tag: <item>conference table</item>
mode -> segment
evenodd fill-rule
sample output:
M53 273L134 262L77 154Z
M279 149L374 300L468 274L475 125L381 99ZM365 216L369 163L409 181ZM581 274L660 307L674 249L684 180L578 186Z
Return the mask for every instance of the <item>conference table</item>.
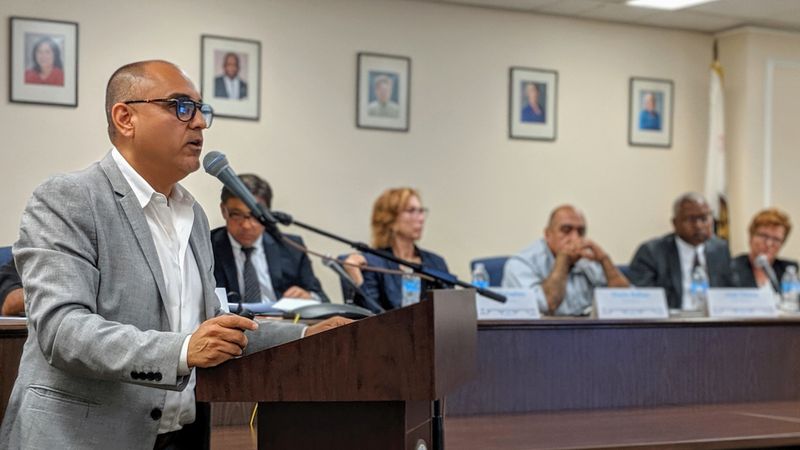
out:
M550 318L532 321L478 321L477 376L446 398L446 447L454 449L625 448L748 448L800 445L800 316L773 319L725 320L702 318L674 318L667 320L609 320ZM26 333L24 324L0 322L0 407L5 408ZM232 415L226 405L215 404L213 409L227 413L226 424L244 424L247 410ZM245 433L246 425L236 425ZM219 413L214 422L220 424Z

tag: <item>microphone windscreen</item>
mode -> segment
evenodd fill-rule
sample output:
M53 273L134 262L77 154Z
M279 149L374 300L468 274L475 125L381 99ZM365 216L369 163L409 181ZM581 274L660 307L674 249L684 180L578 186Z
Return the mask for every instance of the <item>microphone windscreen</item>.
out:
M767 267L769 267L769 262L766 255L764 254L760 254L756 257L755 262L757 266L763 269Z
M211 151L203 158L203 166L206 172L211 175L217 177L224 168L228 166L228 162L226 157L223 153L216 151Z

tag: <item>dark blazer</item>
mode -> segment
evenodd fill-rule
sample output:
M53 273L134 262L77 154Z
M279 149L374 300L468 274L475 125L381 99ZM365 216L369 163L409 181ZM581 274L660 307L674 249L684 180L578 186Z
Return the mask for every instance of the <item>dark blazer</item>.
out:
M630 265L630 275L628 279L632 285L640 287L661 287L665 289L668 304L670 308L680 308L682 303L683 291L682 275L675 234L668 235L648 241L641 245L636 252ZM733 287L730 266L731 262L729 250L726 241L713 237L705 242L705 255L710 287Z
M9 262L0 267L0 308L1 308L8 294L15 289L22 288L22 283L13 258Z
M364 282L360 287L363 293L386 310L399 308L402 303L402 277L398 275L367 271L362 271ZM447 265L444 259L437 254L417 248L423 267L448 273ZM399 270L399 266L395 263L391 262L370 254L363 254L369 266L387 269ZM353 302L367 309L371 309L360 295L356 295ZM391 248L380 249L392 253Z
M214 97L221 98L230 98L224 80L224 76L215 77ZM239 95L238 99L242 99L247 97L247 83L242 80L238 78L236 79L240 82Z
M262 239L262 243L266 257L270 278L277 297L280 299L285 291L294 285L311 292L315 292L324 303L330 301L322 289L320 282L314 275L309 258L306 254L277 241L270 234L264 233ZM241 293L238 281L238 276L232 248L226 228L221 227L211 231L211 237L215 263L214 273L217 287L224 287L229 292ZM303 241L300 236L285 234L283 235L303 246Z
M738 256L731 261L731 269L733 281L735 287L752 288L757 288L758 286L755 280L752 266L750 262L749 255L745 253ZM774 271L779 284L784 273L789 266L799 267L796 261L780 259L776 258L772 265Z

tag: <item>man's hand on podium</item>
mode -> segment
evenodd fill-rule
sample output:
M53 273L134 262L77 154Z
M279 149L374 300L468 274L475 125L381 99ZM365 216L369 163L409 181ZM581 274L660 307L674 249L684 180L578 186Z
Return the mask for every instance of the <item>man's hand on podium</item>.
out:
M306 337L319 333L344 325L348 324L353 322L353 320L338 316L335 316L330 318L316 324L308 327L305 334Z
M244 333L245 330L257 330L258 324L254 321L237 315L227 314L204 321L192 335L189 341L187 356L188 367L213 367L235 357L241 356L247 344L247 338Z

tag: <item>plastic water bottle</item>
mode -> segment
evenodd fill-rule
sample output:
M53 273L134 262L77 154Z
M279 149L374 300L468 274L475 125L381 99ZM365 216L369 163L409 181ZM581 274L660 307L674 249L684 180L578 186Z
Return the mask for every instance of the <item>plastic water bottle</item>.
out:
M690 310L695 311L705 312L707 307L707 298L709 286L709 281L708 276L704 267L699 265L693 269L690 290L690 295L693 304Z
M489 276L487 271L483 263L477 263L474 268L472 272L472 285L479 288L489 288Z
M419 277L408 274L404 274L402 277L402 295L401 306L404 307L413 304L418 303L420 299L421 282Z
M792 312L797 312L799 308L798 296L800 295L800 279L798 279L798 275L796 267L792 266L788 266L781 279L781 289L782 293L781 298L781 310Z

